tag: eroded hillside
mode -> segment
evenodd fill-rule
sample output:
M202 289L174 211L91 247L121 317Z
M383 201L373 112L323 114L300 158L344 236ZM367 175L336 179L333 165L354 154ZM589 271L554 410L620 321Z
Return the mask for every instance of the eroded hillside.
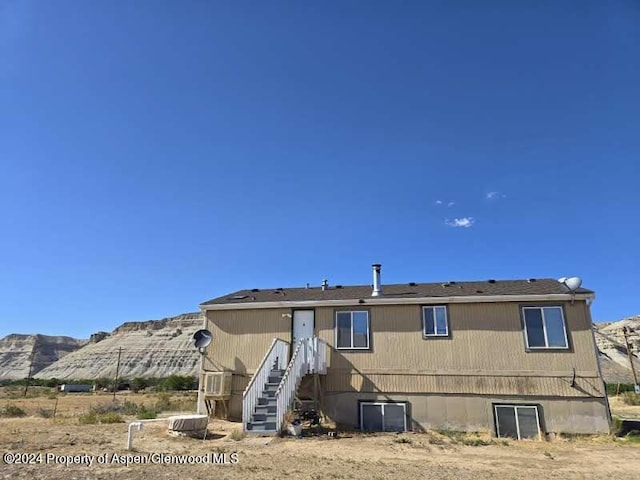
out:
M10 380L26 378L29 373L30 364L32 363L32 374L41 371L72 352L76 351L85 345L87 341L64 336L30 335L12 334L0 339L0 380Z
M126 322L110 333L100 332L93 335L90 342L84 347L66 356L59 361L38 372L35 378L78 379L93 379L103 377L113 377L116 370L119 348L121 352L119 376L124 377L165 377L173 374L194 375L198 372L199 354L192 344L192 334L202 326L202 318L200 313L188 313L160 320L140 322Z

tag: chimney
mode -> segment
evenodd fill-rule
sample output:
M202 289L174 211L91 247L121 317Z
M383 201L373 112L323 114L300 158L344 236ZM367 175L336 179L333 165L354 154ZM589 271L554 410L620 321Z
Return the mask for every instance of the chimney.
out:
M322 282L322 291L325 291L327 289L328 285L328 280L326 279L325 278Z
M372 264L373 272L373 287L372 296L378 296L382 295L381 282L381 264Z

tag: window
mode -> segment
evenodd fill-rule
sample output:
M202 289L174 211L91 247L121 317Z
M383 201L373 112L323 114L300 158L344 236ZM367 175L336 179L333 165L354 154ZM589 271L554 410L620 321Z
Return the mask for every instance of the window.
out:
M527 347L533 349L558 348L564 349L568 348L568 343L562 307L556 306L550 307L523 307L523 315L525 327L525 335Z
M448 327L447 310L446 306L425 306L423 309L423 335L427 337L432 336L449 336Z
M392 432L397 432L406 431L406 403L389 403L367 402L360 402L360 426L362 431L377 432L385 431Z
M369 349L369 311L341 311L336 313L336 347L339 349Z
M496 426L496 433L498 437L519 439L528 438L539 438L540 432L538 407L529 405L494 405Z

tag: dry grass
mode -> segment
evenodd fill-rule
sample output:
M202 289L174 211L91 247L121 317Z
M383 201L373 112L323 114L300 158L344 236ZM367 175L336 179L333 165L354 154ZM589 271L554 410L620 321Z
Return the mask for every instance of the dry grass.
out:
M201 455L237 453L239 462L233 465L95 465L91 467L76 465L66 467L58 465L2 465L0 477L16 479L39 478L67 480L71 478L98 478L104 480L126 478L153 480L182 478L265 479L281 478L310 479L333 478L337 479L366 478L381 480L396 478L453 478L457 480L538 479L630 478L629 473L640 469L640 444L628 439L617 440L610 436L576 437L561 437L552 442L528 441L507 441L492 438L490 432L467 434L446 431L421 433L377 434L342 433L334 437L323 436L299 439L244 436L238 423L212 420L206 440L168 435L163 423L151 423L135 434L135 453L124 450L128 426L124 423L79 425L77 416L68 415L74 411L85 411L98 400L94 397L81 395L60 403L65 415L54 420L34 416L23 418L7 418L0 420L0 451L53 453L57 455L146 454L155 453ZM150 396L128 396L130 401L151 404ZM28 399L23 406L30 413L37 407L38 399ZM639 415L640 407L633 407Z
M42 416L42 412L56 413L56 418L77 417L93 412L100 413L116 412L125 415L135 415L140 411L169 412L191 412L195 409L196 399L195 394L175 394L171 395L166 393L148 394L118 393L114 402L113 394L103 393L91 393L53 394L48 390L38 395L31 395L26 398L13 395L0 395L0 411L7 406L12 405L23 410L27 416Z

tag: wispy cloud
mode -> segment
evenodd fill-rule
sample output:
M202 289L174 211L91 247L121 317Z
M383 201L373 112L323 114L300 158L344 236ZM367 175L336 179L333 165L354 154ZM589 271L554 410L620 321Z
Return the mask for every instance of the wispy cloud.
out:
M451 227L458 228L470 228L475 222L474 218L472 217L463 217L461 218L454 218L453 221L445 220L445 224Z
M450 207L455 205L455 202L451 201L449 203L448 201L447 207Z
M436 204L440 205L440 204L444 203L440 200L436 200L435 203Z
M500 192L494 191L493 191L486 194L486 199L492 200L490 199L506 198L506 195Z

